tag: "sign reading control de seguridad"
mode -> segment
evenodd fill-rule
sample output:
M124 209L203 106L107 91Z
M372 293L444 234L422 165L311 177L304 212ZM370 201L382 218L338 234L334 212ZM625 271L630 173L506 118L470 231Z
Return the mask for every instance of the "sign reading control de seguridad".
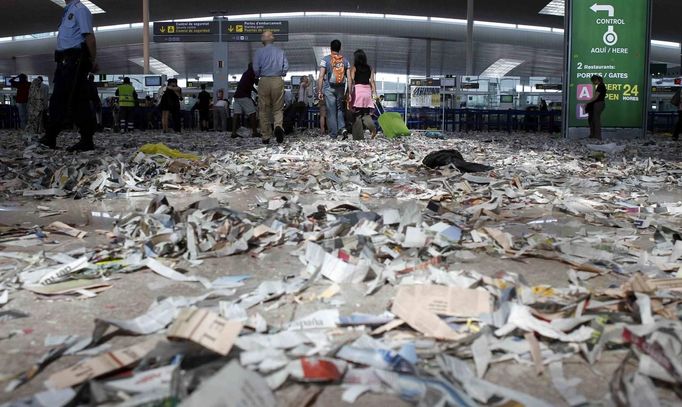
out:
M272 31L277 41L288 41L289 29L288 21L224 21L190 22L162 22L154 23L154 42L221 42L221 24L222 26L222 42L260 42L263 31Z
M588 123L585 105L592 98L594 90L590 78L595 74L603 77L607 90L606 107L602 117L603 128L642 128L645 123L647 92L648 88L646 75L648 50L650 0L570 0L568 10L570 14L568 85L566 91L568 95L567 117L568 127L587 127Z
M154 23L153 27L154 37L154 42L219 42L219 23L215 21L208 21L206 22L164 22Z

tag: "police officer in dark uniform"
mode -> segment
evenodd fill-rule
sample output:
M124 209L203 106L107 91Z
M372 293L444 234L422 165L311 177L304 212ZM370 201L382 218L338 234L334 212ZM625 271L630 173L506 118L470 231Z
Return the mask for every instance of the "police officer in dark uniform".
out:
M89 72L96 70L95 58L96 54L96 41L93 28L91 12L78 0L66 0L66 5L59 29L55 59L57 66L54 78L54 87L49 106L49 121L46 136L39 141L47 147L56 148L57 137L65 125L74 124L78 126L81 137L80 141L67 151L88 151L94 149L93 138L97 124L95 113L90 103L89 90L87 79Z

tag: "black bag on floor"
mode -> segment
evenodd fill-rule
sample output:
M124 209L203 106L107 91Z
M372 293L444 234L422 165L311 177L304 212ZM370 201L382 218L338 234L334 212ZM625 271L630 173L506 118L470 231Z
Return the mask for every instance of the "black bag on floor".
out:
M427 155L422 162L426 166L432 169L447 166L452 164L460 171L466 173L486 172L492 170L493 167L481 164L466 162L460 152L456 150L441 150L439 151L433 152Z

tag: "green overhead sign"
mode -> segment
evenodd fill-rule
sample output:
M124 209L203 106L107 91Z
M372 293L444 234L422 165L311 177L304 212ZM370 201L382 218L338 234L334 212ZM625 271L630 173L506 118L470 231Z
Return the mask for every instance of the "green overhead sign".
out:
M602 123L604 128L644 128L646 121L646 107L648 87L647 71L649 42L650 0L570 0L567 7L570 23L568 35L568 72L566 76L568 84L565 88L567 93L567 127L587 127L588 123L585 105L592 97L594 91L590 77L596 74L603 77L607 88L606 107L602 117Z

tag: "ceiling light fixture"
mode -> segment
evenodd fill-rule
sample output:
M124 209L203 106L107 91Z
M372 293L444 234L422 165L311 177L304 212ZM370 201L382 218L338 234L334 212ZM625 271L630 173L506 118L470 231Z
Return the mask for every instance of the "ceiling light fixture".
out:
M488 67L487 69L480 74L480 77L497 78L504 77L508 73L521 64L526 61L511 59L501 58Z
M530 31L538 31L551 32L551 28L550 27L546 27L529 25L523 25L519 24L518 26L517 24L517 29L521 30Z
M346 12L341 12L341 16L343 17L360 18L380 18L380 19L384 18L384 14L368 13Z
M651 44L655 46L665 47L670 48L680 48L681 44L676 42L663 41L657 40L651 40Z
M327 16L332 17L339 16L339 12L305 12L305 16L312 16L316 17L318 16L323 17Z
M302 17L306 14L303 12L284 12L282 13L263 13L261 14L261 18L278 18L297 17Z
M474 23L475 26L480 26L496 28L515 29L517 28L516 24L500 23L496 22L482 21L475 20Z
M241 15L231 15L227 16L228 20L235 21L243 20L256 19L260 19L262 15L258 14L245 14Z
M401 15L390 14L386 14L385 17L387 19L402 20L423 21L428 21L428 17L424 16Z
M467 20L459 19L444 18L438 17L430 17L430 21L439 23L452 24L458 24L462 25L463 24L467 24Z
M558 16L565 16L565 0L551 0L543 9L539 11L539 14Z
M174 76L180 75L179 73L164 63L150 56L150 69L153 73L161 75ZM144 68L144 58L139 57L137 58L130 58L129 61Z
M81 0L81 2L91 13L92 14L100 14L107 13L103 9L92 2L93 1L87 0ZM65 0L49 0L61 7L66 7L66 3Z

